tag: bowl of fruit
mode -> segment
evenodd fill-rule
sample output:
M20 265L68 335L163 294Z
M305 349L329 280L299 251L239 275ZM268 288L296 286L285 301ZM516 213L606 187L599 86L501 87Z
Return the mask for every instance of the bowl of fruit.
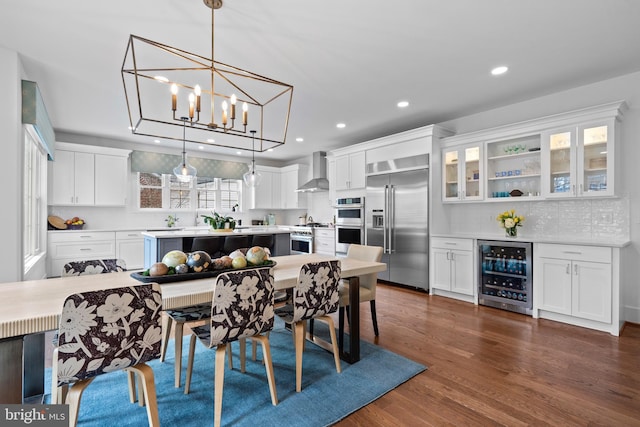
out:
M71 219L67 219L65 222L66 226L67 224L67 229L74 230L80 230L84 228L85 222L84 220L78 217L74 217Z

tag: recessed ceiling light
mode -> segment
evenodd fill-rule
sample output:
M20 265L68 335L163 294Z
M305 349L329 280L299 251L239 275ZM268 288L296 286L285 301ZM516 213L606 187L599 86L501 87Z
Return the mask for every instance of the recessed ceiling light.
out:
M167 83L169 81L168 78L167 78L163 76L157 75L158 76L154 76L154 80L155 79L159 81Z
M134 130L135 128L131 126L129 126L128 129L130 130Z
M204 147L201 145L197 147L201 150L204 150Z
M341 129L346 127L346 124L344 123L338 123L336 126L336 127Z
M508 71L508 67L506 66L499 66L491 70L491 74L495 76L504 74L505 73Z
M157 144L161 143L160 142L160 140L156 139L153 141Z
M301 137L297 137L296 140L296 142L303 142L304 140L305 139Z
M206 142L210 143L214 143L215 141L215 140L210 138L206 140L208 141Z
M242 152L241 151L237 151L236 154L238 155L242 155Z
M407 101L401 101L397 103L397 107L401 108L405 108L405 107L409 106L409 102Z
M272 149L274 148L270 148L266 151L271 152L275 151Z

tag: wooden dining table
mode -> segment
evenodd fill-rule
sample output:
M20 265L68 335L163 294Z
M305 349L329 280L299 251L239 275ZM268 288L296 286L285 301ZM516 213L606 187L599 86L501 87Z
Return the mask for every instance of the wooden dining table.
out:
M69 294L141 284L130 276L131 272L114 273L45 279L29 281L0 283L0 386L0 403L21 403L30 396L44 394L44 332L57 329L60 315L64 301ZM341 349L341 357L349 363L356 363L360 358L359 315L359 276L386 270L386 263L365 261L314 254L272 257L276 264L274 271L274 285L276 290L284 290L297 286L300 267L305 263L339 259L341 263L341 277L350 281L349 292L350 304L349 317L350 329L348 351ZM161 284L164 308L170 309L208 302L212 300L215 277Z

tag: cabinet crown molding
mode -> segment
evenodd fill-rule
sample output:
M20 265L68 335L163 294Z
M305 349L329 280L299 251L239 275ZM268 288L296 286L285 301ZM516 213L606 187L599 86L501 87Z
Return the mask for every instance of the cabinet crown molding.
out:
M621 120L625 111L628 107L624 100L617 101L600 105L542 117L510 124L466 133L443 138L441 143L446 146L470 143L480 141L496 141L501 139L525 136L543 132L547 130L570 125L578 125L583 122L587 122L615 117L616 119Z
M55 146L57 150L61 150L77 152L82 152L94 154L100 154L117 156L124 157L128 157L132 151L123 149L107 147L79 144L63 142L56 141Z

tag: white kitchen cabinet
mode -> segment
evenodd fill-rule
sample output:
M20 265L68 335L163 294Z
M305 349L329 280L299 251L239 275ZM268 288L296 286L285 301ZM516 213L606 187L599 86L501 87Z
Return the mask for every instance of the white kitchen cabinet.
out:
M442 185L443 183L442 194L443 202L478 201L484 198L484 178L482 157L483 149L483 144L473 144L464 146L444 148L442 151L442 160L443 170Z
M338 157L335 160L335 173L336 179L335 190L345 190L365 188L366 186L366 167L365 152L363 151Z
M615 118L610 118L579 125L553 129L542 134L542 195L547 198L592 197L610 196L614 195L615 183L616 122Z
M63 266L67 263L73 261L80 261L98 259L107 259L116 257L115 241L115 233L112 231L57 231L48 233L47 270L48 277L56 277L61 275Z
M261 174L262 178L260 184L251 190L253 193L253 202L251 207L254 209L279 209L281 205L281 178L279 169L263 166L256 166L256 170Z
M115 234L115 240L116 258L124 260L128 270L142 269L144 266L144 236L141 235L142 231L117 231Z
M434 237L431 240L430 260L430 294L438 294L439 290L448 292L444 295L451 296L457 294L469 296L473 297L474 293L473 264L473 239L448 238ZM470 298L460 298L466 300Z
M331 228L314 228L313 253L335 256L335 247L336 243L335 238L335 229Z
M534 249L534 317L541 317L609 332L617 336L619 329L618 314L618 285L614 271L614 249L607 247L556 244L541 244L536 245Z
M56 146L55 159L51 166L49 193L49 204L66 206L70 205L79 206L124 206L126 202L128 170L128 160L129 150L125 150L57 142Z
M283 209L304 209L307 205L307 194L303 192L296 192L295 190L308 181L307 173L308 169L305 165L296 164L281 168L281 200L280 207Z
M607 323L611 322L611 292L612 288L611 269L611 248L565 245L539 244L534 266L539 272L539 309Z
M94 194L94 155L90 153L77 152L62 150L56 150L55 155L55 160L52 165L52 180L50 205L94 205L95 201Z
M97 154L94 159L95 193L95 206L122 206L126 205L127 184L128 170L128 161L127 157Z
M540 197L540 177L541 163L540 156L541 138L539 133L530 135L487 142L486 150L487 162L486 172L487 180L486 196L487 200L499 200L505 197L518 197L522 199L534 199Z

